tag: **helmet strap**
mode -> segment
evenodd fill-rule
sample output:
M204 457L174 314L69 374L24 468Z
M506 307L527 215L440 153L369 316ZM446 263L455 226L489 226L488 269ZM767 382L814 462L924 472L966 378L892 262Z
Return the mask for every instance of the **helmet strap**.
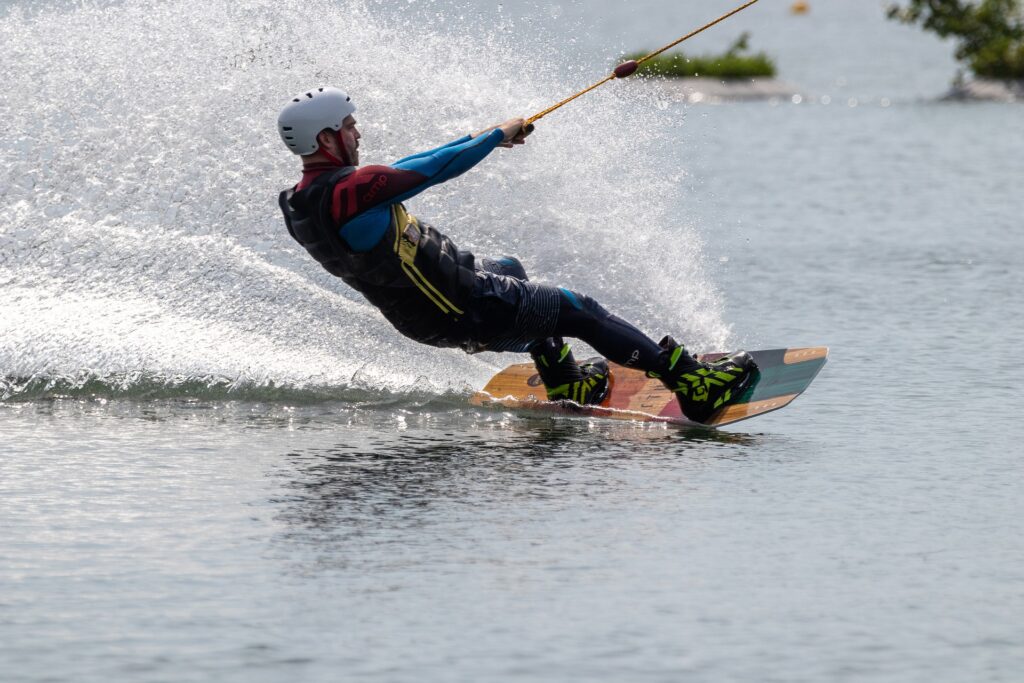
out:
M321 146L320 152L331 161L341 166L351 166L353 165L348 158L348 155L340 130L334 132L336 141L340 150L342 158L340 159Z

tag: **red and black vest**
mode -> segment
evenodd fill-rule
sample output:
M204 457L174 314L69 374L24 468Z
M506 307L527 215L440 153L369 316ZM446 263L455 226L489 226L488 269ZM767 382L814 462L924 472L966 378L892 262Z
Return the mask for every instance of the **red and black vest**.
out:
M464 346L470 340L465 312L476 280L473 254L460 250L443 234L409 214L401 203L391 206L391 222L380 242L369 251L356 253L339 235L343 223L336 223L331 214L331 201L335 185L356 170L352 166L332 173L323 173L302 191L287 190L281 193L279 202L289 233L327 270L364 295L402 334L419 342L442 347Z

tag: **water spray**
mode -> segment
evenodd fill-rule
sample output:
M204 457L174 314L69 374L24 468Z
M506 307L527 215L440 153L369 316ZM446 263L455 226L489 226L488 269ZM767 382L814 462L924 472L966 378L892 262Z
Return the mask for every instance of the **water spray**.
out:
M629 60L617 66L612 73L596 83L528 118L524 125L525 132L532 132L535 122L572 101L612 80L625 78L636 72L640 65L736 14L756 3L759 0L748 0L750 1L724 15L669 44L637 60Z

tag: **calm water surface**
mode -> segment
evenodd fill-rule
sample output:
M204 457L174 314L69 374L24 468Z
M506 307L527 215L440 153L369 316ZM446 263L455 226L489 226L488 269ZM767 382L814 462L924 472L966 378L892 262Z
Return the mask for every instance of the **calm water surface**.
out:
M44 393L0 402L0 679L6 681L1017 681L1024 670L1024 516L1017 348L1024 333L1020 176L1024 137L1020 107L936 103L953 69L947 47L848 3L814 4L808 30L769 4L761 35L812 101L663 109L685 120L658 152L684 174L669 208L697 231L704 274L715 289L717 322L694 323L693 336L712 340L721 324L731 344L759 347L826 344L832 358L811 389L789 408L718 434L467 409L461 392L376 393L334 402L303 393L267 402L184 391L150 399L109 387L61 398ZM597 52L622 29L632 43L635 29L607 2L606 14L571 4L542 7L584 28L572 50ZM52 351L80 370L132 362L112 332L87 353L68 341ZM0 300L0 313L17 316L47 281L14 269L0 258L0 282L20 297ZM46 374L29 347L0 338L6 372ZM447 370L445 352L430 352L423 361L476 384L507 357ZM824 49L827 36L864 47L864 70L851 68L849 51ZM191 338L182 327L166 341L189 373ZM597 284L603 302L632 311L628 294ZM915 67L905 82L883 63L893 52ZM633 277L661 277L632 253ZM431 3L442 15L492 11ZM550 239L601 259L568 234ZM504 6L502 16L523 20L524 7ZM643 202L641 189L626 184L620 191ZM14 196L17 180L6 175L5 196ZM672 230L657 234L671 253ZM701 282L679 282L681 296ZM469 202L463 212L491 211ZM387 350L389 336L369 340Z

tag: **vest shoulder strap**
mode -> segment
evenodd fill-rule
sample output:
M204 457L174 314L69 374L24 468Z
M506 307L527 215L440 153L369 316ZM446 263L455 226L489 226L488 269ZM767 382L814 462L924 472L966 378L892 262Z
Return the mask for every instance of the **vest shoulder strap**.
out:
M330 175L327 179L326 183L331 185L335 184L346 177L354 173L358 169L353 166L348 166L339 169ZM327 172L319 176L314 182L328 175Z
M339 169L332 173L322 173L313 180L310 185L303 189L300 194L304 194L315 187L328 185L332 186L357 170L355 166L347 166ZM286 201L291 202L292 197L296 195L296 187L295 186L282 192L280 196L280 201L282 204Z

